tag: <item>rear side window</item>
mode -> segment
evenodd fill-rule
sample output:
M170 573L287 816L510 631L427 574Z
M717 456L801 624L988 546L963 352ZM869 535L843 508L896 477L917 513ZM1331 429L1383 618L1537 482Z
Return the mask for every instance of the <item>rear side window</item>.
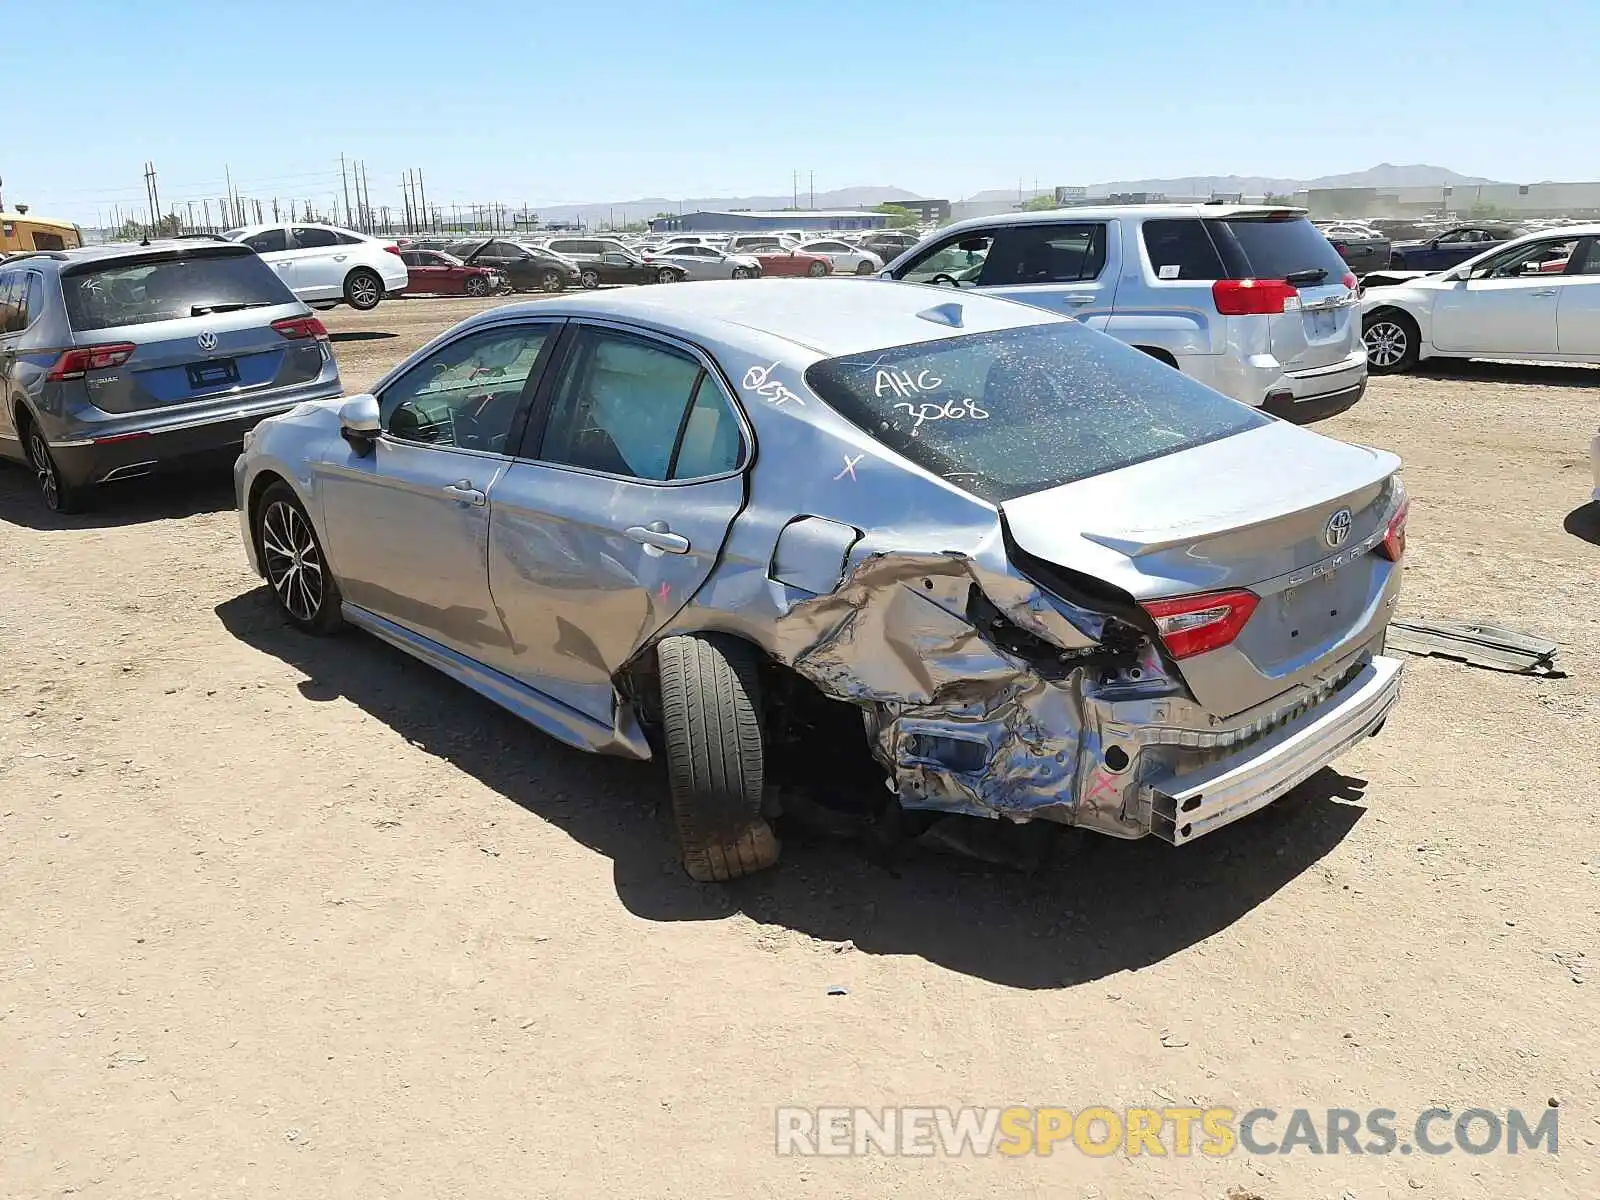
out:
M309 227L296 227L293 232L295 247L301 249L333 246L339 244L339 239L331 230Z
M1196 219L1150 220L1143 224L1141 234L1151 268L1158 280L1183 280L1214 281L1226 277L1220 256L1203 223Z
M0 271L0 334L16 333L26 327L27 319L24 310L27 284L25 274L20 271Z
M289 249L286 231L281 227L262 231L243 239L242 243L258 253L280 252Z
M805 372L809 385L844 417L912 462L993 503L1185 450L1266 424L1270 419L1131 348L1075 322L1055 321L1032 326L960 337L825 360Z
M223 255L215 254L117 262L61 276L70 324L75 330L84 331L187 318L209 310L257 307L294 303L293 295L277 275L252 252Z
M978 281L980 286L993 286L1094 281L1104 267L1106 258L1105 225L1084 223L1056 225L1012 225L996 230L994 243Z
M1229 278L1285 279L1293 273L1322 269L1328 281L1337 282L1348 269L1326 237L1303 216L1272 217L1238 217L1209 220L1205 223L1220 253Z

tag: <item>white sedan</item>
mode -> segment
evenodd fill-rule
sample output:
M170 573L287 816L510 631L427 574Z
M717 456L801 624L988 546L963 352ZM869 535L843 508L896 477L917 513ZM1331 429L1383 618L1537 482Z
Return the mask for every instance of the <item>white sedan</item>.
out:
M253 248L300 299L318 307L329 307L342 301L363 312L375 308L386 295L397 293L408 287L408 269L395 243L343 228L308 222L255 225L230 230L221 236Z
M647 262L661 262L681 268L690 280L745 279L758 277L763 273L760 261L751 255L727 253L710 246L678 244L666 246L645 256Z
M858 248L836 239L826 239L807 242L798 246L801 251L825 256L830 260L835 274L853 274L868 275L882 269L884 261L878 255Z
M1508 359L1532 362L1600 362L1600 224L1545 231L1516 239L1439 273L1380 272L1367 276L1362 303L1363 331L1371 373L1382 374L1406 371L1424 359L1439 357Z

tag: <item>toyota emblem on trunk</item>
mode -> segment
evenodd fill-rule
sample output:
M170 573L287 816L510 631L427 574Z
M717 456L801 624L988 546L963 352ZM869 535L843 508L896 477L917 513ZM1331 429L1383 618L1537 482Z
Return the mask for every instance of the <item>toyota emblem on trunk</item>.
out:
M1335 511L1327 520L1324 530L1324 537L1329 547L1336 548L1342 545L1348 538L1352 524L1352 514L1348 508Z
M197 343L200 350L205 352L209 352L215 350L217 343L217 337L215 333L210 331L206 331L199 334L197 338Z

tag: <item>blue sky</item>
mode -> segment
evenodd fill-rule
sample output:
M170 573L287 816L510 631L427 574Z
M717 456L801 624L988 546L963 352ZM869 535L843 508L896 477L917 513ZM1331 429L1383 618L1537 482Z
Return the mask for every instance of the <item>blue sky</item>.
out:
M793 169L824 189L876 183L954 199L987 188L1222 173L1307 177L1389 163L1425 162L1510 181L1600 178L1600 71L1582 69L1579 31L1595 41L1595 0L1320 2L1297 0L955 3L950 0L857 0L847 5L711 0L615 0L594 4L305 0L52 0L25 21L43 41L4 36L0 59L10 115L0 149L5 201L80 220L143 203L142 163L156 163L163 205L222 194L225 165L247 195L327 202L339 188L339 153L366 160L374 203L399 204L401 171L422 168L430 202L567 202L788 192Z

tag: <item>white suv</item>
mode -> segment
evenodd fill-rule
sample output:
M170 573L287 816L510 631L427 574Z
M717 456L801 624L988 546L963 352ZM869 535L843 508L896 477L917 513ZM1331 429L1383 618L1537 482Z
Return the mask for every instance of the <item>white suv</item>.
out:
M402 291L408 284L408 270L395 243L346 229L321 224L291 223L247 226L225 232L222 236L253 248L299 298L320 309L342 301L361 311L373 310L386 295Z
M946 226L895 259L881 276L905 282L976 289L1076 317L1236 399L1292 420L1309 421L1343 411L1361 399L1368 371L1358 315L1356 278L1302 210L1243 205L1175 204L1076 208L973 219Z

